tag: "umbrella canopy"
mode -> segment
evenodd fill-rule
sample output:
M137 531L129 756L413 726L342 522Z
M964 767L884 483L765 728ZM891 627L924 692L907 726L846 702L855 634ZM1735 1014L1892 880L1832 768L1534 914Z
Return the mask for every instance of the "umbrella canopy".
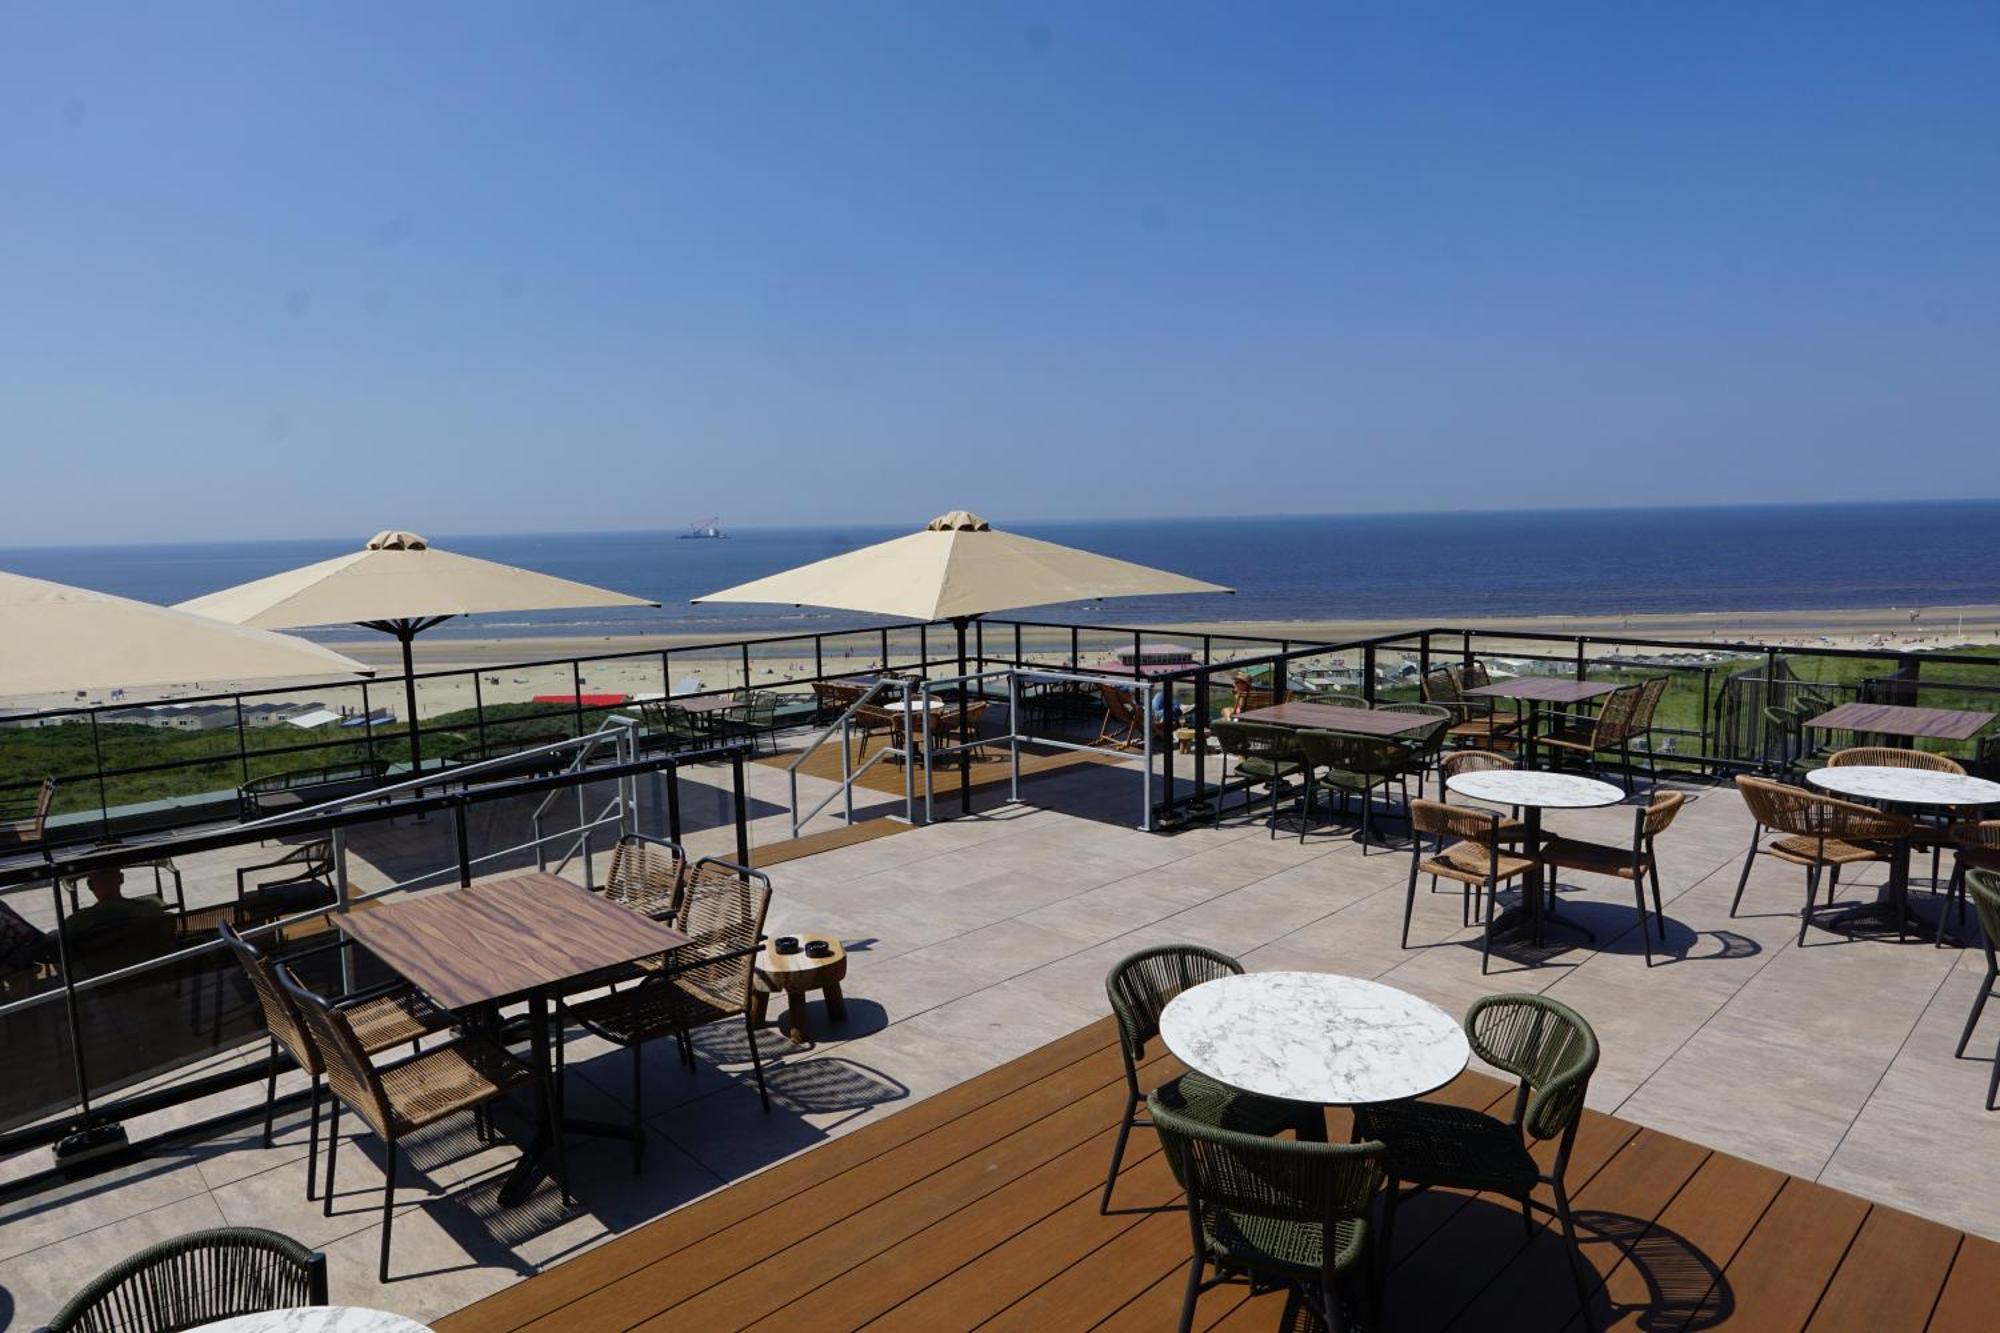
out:
M370 669L329 649L307 641L111 595L17 575L0 572L0 697L105 688L177 685L273 678L323 677L333 673L371 675Z
M1227 592L1232 589L1153 568L991 528L984 519L965 511L954 511L932 520L924 530L693 599L697 602L751 602L822 606L924 620L955 620L1014 608L1110 597Z
M495 562L438 550L417 534L392 530L379 533L361 550L180 603L178 608L234 623L270 629L352 623L438 620L464 614L610 606L655 606L659 603Z

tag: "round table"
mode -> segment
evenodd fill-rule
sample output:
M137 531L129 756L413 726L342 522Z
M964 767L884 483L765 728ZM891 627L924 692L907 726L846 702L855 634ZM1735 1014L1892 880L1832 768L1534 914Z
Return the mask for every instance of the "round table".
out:
M1184 991L1161 1011L1159 1030L1165 1044L1184 1064L1225 1085L1266 1097L1322 1105L1360 1105L1400 1100L1430 1093L1455 1078L1467 1065L1471 1049L1458 1022L1436 1005L1388 985L1343 975L1302 972L1263 972L1219 978Z
M1855 765L1823 768L1809 772L1805 779L1811 786L1845 797L1929 811L2000 804L2000 784L1960 773L1886 766ZM1901 839L1893 851L1887 896L1838 915L1832 924L1844 924L1866 917L1884 918L1902 934L1908 921L1909 840Z
M847 970L847 956L841 943L831 936L807 934L798 936L800 951L790 954L778 954L774 937L755 961L760 985L753 999L752 1021L762 1024L770 992L784 991L788 1002L788 1037L797 1044L805 1044L805 995L816 989L824 994L829 1018L840 1022L846 1014L841 985ZM810 957L804 947L816 941L827 943L832 951L825 957Z
M237 1316L199 1326L190 1333L433 1333L427 1326L394 1313L358 1307L319 1306L290 1308Z
M1627 799L1625 792L1612 784L1582 776L1531 770L1498 769L1456 774L1445 783L1448 790L1470 799L1523 810L1524 849L1536 862L1526 876L1523 891L1527 928L1533 945L1543 944L1544 918L1553 915L1552 909L1545 912L1542 867L1538 856L1542 809L1585 809L1616 805ZM1518 918L1512 911L1502 914L1494 923L1495 931L1510 929ZM1582 931L1574 922L1562 923Z

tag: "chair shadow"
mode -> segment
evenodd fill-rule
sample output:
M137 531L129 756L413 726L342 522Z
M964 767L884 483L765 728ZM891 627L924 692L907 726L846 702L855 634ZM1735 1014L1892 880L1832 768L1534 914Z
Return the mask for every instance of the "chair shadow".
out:
M1718 1264L1683 1235L1649 1220L1618 1213L1585 1209L1573 1213L1586 1259L1595 1245L1609 1244L1623 1251L1622 1262L1644 1280L1648 1298L1643 1302L1614 1302L1601 1281L1592 1294L1589 1325L1601 1328L1629 1316L1639 1329L1707 1329L1726 1323L1734 1313L1733 1291ZM1599 1263L1598 1272L1610 1272L1610 1263Z

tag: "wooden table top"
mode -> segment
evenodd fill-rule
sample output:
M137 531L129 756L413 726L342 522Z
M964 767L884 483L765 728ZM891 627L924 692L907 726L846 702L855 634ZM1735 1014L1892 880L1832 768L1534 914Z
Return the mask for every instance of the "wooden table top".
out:
M1616 691L1620 686L1604 682L1553 677L1521 677L1463 690L1464 696L1520 699L1534 701L1569 703L1580 702Z
M403 902L378 905L366 912L335 915L339 928L443 1007L454 1010L511 999L687 944L689 937L558 877L525 872Z
M1374 736L1394 736L1422 729L1441 720L1424 714L1394 710L1363 709L1340 705L1290 701L1240 713L1237 720L1293 727L1343 731Z
M1897 736L1914 736L1953 740L1969 739L1993 721L1993 715L1984 712L1855 702L1840 705L1804 723L1806 727L1827 730L1841 730Z

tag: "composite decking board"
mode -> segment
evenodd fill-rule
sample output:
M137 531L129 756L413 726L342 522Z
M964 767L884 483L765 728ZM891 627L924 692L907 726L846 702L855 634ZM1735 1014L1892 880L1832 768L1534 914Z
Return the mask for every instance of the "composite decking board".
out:
M707 1310L718 1287L733 1293L754 1285L751 1270L773 1254L786 1253L788 1281L795 1283L800 1270L790 1260L827 1228L861 1225L852 1221L913 1186L956 1168L1006 1138L1008 1129L1045 1124L1051 1117L1074 1115L1076 1105L1123 1082L1116 1051L1101 1051L841 1174L704 1236L658 1262L619 1277L548 1318L528 1327L547 1333L572 1328L577 1320L635 1328L687 1304ZM748 1302L730 1305L723 1314L739 1326L759 1316L754 1295ZM964 1171L951 1175L950 1184L963 1185Z
M1024 744L1020 769L1023 777L1084 764L1113 764L1124 762L1119 756L1060 750L1034 751ZM878 795L902 796L905 787L902 763L890 757L874 764L854 782L857 788ZM995 744L990 753L997 757L973 761L969 784L974 790L1011 781L1011 769L1004 748ZM831 740L799 765L798 773L834 783L841 781L841 763L837 744ZM933 790L938 799L958 793L958 767L949 755L940 761L933 778ZM860 750L850 749L851 769L858 768L887 744L873 735ZM767 766L785 768L798 758L794 753L781 753L756 761ZM920 801L923 793L923 771L919 767L912 776L911 789Z
M1713 1280L1761 1220L1787 1178L1780 1171L1713 1151L1634 1247L1627 1250L1596 1292L1590 1327L1606 1331L1671 1328L1701 1304L1713 1286ZM1586 1324L1580 1317L1568 1323L1564 1333L1584 1333ZM1678 1275L1671 1289L1660 1281L1663 1271Z
M1962 1239L1928 1325L1928 1333L1971 1333L1992 1328L1996 1311L2000 1311L2000 1244L1985 1238L1967 1235Z
M1930 1321L1931 1309L1944 1285L1961 1239L1960 1233L1934 1222L1889 1208L1873 1208L1869 1214L1828 1286L1808 1327L1808 1333L1922 1333ZM2000 1309L1988 1313L1994 1324L2000 1324Z
M789 861L910 831L919 826L887 818L877 818L760 845L752 848L749 864L753 868L762 869Z
M780 1264L746 1264L721 1281L705 1281L699 1290L676 1302L658 1301L656 1282L640 1295L656 1303L654 1314L632 1327L643 1329L741 1327L780 1310L932 1223L955 1214L1082 1143L1088 1143L1125 1100L1122 1076L1027 1122L1013 1134L978 1146L942 1168L899 1186L866 1207L842 1217L814 1218L824 1223L803 1239L789 1234L793 1227L768 1228L785 1237L777 1244L741 1243L718 1249L712 1257L720 1261L733 1250L757 1260L783 1254Z
M1115 1020L1107 1018L872 1124L860 1128L675 1211L543 1273L530 1282L516 1284L438 1321L439 1333L495 1333L518 1328L591 1293L612 1280L671 1255L707 1235L934 1132L1107 1049L1116 1060Z
M1796 1178L1789 1178L1747 1239L1724 1268L1720 1280L1695 1312L1677 1327L1706 1328L1730 1319L1745 1328L1803 1329L1860 1228L1870 1206L1858 1197Z

